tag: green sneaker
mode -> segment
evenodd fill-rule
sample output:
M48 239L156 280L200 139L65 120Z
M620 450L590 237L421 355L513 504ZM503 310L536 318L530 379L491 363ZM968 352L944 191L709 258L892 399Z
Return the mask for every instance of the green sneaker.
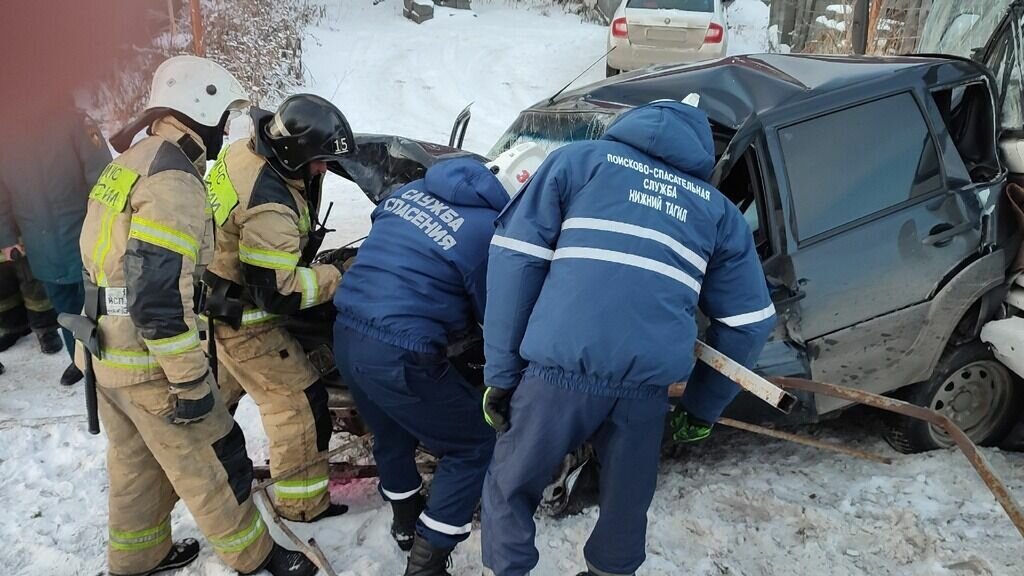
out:
M671 417L670 422L670 430L672 441L677 444L682 443L690 443L704 440L710 436L713 425L690 415L684 410L678 408Z

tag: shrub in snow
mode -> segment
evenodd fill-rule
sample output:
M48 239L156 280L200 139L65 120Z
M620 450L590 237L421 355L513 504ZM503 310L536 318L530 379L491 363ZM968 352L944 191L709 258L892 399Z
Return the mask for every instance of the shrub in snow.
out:
M554 7L569 13L578 15L584 22L595 23L605 25L609 24L608 18L612 13L603 14L598 0L505 0L508 4L516 7L535 8L541 10L546 16L549 9Z
M325 15L326 6L314 0L202 0L205 55L229 69L249 92L253 103L265 107L272 107L303 81L302 54L302 38L305 28L320 21ZM115 129L135 115L144 105L153 71L164 59L175 55L192 53L193 44L189 10L187 4L174 15L176 34L167 32L155 38L150 46L129 48L119 68L120 73L97 88L93 97L93 109L106 126Z

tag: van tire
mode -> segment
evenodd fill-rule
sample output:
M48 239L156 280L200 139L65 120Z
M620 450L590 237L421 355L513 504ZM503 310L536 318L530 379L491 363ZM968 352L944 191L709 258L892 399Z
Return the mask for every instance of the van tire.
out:
M606 77L609 78L619 74L621 71L610 66L606 65Z
M975 444L986 446L996 445L1008 434L1017 422L1024 399L1024 387L1018 377L996 359L986 344L976 340L966 344L948 349L938 363L930 380L901 389L895 396L908 402L944 413L960 425ZM903 453L918 453L952 446L952 442L945 433L924 421L896 414L890 414L885 439L892 447Z

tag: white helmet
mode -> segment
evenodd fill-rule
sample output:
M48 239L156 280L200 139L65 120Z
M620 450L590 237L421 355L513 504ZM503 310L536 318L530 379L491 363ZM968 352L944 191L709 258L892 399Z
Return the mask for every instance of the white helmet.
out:
M485 165L490 169L509 195L510 200L515 198L524 185L540 166L548 154L540 145L532 142L526 142L513 147L497 156L494 160Z
M183 55L170 58L161 64L154 73L151 93L146 109L165 108L176 110L201 125L212 127L218 126L225 111L240 111L249 105L248 95L236 78L226 69L213 61L195 56Z

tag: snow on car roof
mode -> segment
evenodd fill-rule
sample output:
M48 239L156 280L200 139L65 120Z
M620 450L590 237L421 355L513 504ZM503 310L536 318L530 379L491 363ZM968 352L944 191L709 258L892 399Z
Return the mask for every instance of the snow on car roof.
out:
M940 84L986 73L981 66L962 59L927 57L872 57L772 54L759 54L731 57L690 65L661 66L625 74L561 94L554 101L548 100L533 106L532 110L621 108L638 106L654 100L669 98L680 99L693 91L701 95L701 107L715 123L736 130L748 119L774 109L825 94L860 88L878 90L874 83L883 83L888 87L919 84Z

